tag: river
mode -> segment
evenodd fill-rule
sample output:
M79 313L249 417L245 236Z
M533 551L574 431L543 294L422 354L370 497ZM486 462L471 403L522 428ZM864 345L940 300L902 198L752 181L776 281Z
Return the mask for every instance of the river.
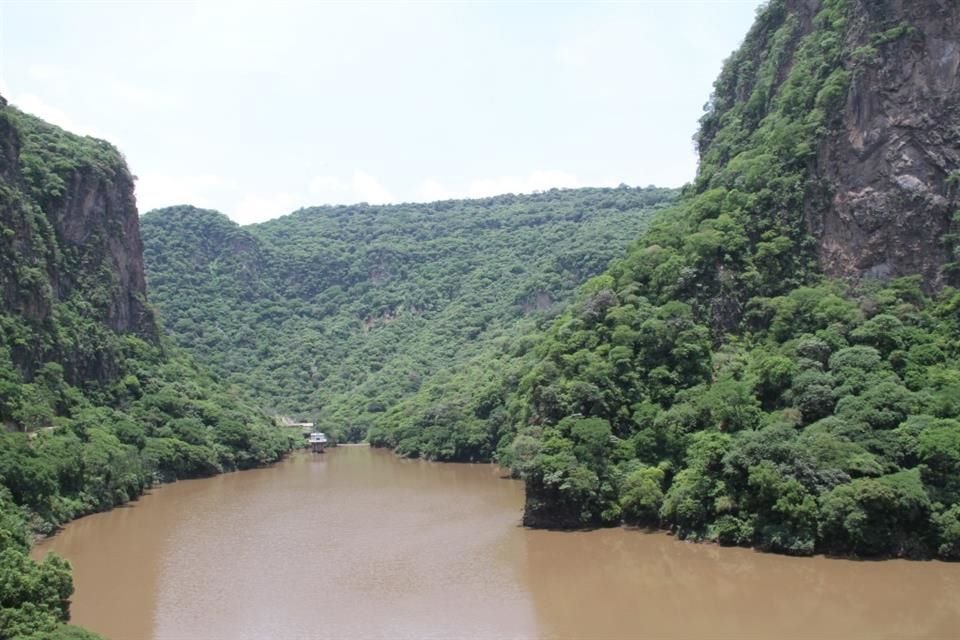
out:
M162 486L127 507L80 519L34 549L35 558L53 549L68 559L74 568L73 622L117 640L360 638L872 638L954 638L960 636L960 564L900 561L864 562L783 556L680 542L665 534L618 529L571 533L528 530L519 526L523 500L522 483L502 478L493 466L432 463L400 459L387 452L360 447L340 447L322 455L298 454L273 467Z

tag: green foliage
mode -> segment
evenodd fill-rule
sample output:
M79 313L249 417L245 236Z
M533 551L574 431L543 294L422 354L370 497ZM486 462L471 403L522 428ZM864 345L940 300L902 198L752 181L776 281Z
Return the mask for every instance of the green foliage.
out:
M943 513L935 514L932 520L937 535L937 552L939 556L952 560L960 560L960 505L955 505Z
M96 636L77 628L63 625L69 620L69 599L74 591L68 563L54 554L50 554L41 564L29 558L29 540L24 514L13 501L8 491L0 485L0 638L89 638L95 640Z
M628 523L654 525L659 524L659 512L664 498L663 487L665 474L662 469L654 467L641 467L625 477L622 485L620 501L624 521Z
M917 434L916 453L922 477L929 491L941 502L948 504L960 504L960 421L956 420L934 419Z
M30 533L50 533L69 519L132 501L156 481L203 475L274 462L295 444L269 419L160 338L135 276L140 249L125 223L136 222L132 179L120 154L106 142L76 136L0 103L0 293L0 494L0 638L94 638L91 634L63 624L69 620L68 603L73 589L68 564L54 556L36 564L27 554ZM129 250L122 273L111 250ZM126 277L135 281L124 290L117 283Z
M846 2L831 0L820 3L810 32L800 35L797 21L782 1L770 2L719 78L699 133L700 173L675 206L659 214L622 259L584 286L575 302L516 357L505 351L498 366L509 372L500 388L508 428L499 428L498 458L527 480L525 523L546 526L582 526L621 521L666 526L682 537L756 546L776 552L958 558L960 371L960 298L952 290L930 299L914 277L855 289L821 278L804 211L824 198L817 178L809 173L816 148L837 122L847 95L848 72L870 52L845 50ZM596 420L610 428L585 440L570 426ZM909 32L896 28L873 39L878 50Z
M66 521L89 512L107 509L134 499L155 482L202 476L266 464L277 460L294 446L296 434L277 428L267 418L197 368L179 352L161 349L127 336L126 366L137 373L128 374L106 389L91 390L86 394L64 383L63 390L70 401L61 407L51 427L30 433L0 433L0 483L9 489L15 502L29 508L36 517L40 531L48 532ZM134 398L130 392L131 376L139 380ZM14 423L22 430L30 431L28 424Z
M847 554L957 557L957 505L960 500L960 408L952 400L959 374L952 293L932 300L915 293L907 281L893 281L885 288L846 294L836 283L815 283L763 303L777 317L791 320L751 329L752 317L746 313L738 335L700 344L694 332L677 341L666 329L691 331L697 320L672 301L657 309L646 302L631 279L618 286L603 315L585 313L588 297L573 305L518 362L516 393L504 399L519 434L501 458L528 481L528 523L561 526L603 523L609 502L616 499L622 521L669 526L681 536L756 546L781 553L808 554L818 551ZM563 425L602 418L611 427L605 448L577 446L576 431ZM589 403L571 401L571 391L588 384L598 396ZM535 463L514 453L517 449L539 452ZM677 357L678 346L693 352L693 358ZM616 366L598 367L612 356ZM704 378L704 359L711 373Z
M830 542L830 549L866 555L906 555L916 551L912 547L923 544L929 520L931 502L925 490L918 470L912 469L874 479L862 478L837 487L821 497L821 535Z
M497 429L478 426L497 405L496 357L555 315L582 282L602 271L644 225L652 211L673 200L674 190L621 188L557 190L530 195L379 207L365 205L308 208L269 222L240 228L218 213L181 206L148 213L141 219L148 281L170 336L227 380L247 390L265 410L316 422L343 441L369 438L375 444L392 446L405 455L451 460L489 459L498 443ZM467 366L481 390L467 390Z
M960 170L954 170L949 173L945 179L945 183L949 190L954 191L960 190Z
M656 189L592 189L414 205L309 208L265 224L239 228L217 213L178 206L143 217L150 282L173 337L230 383L250 391L266 410L315 420L337 436L394 448L399 454L445 460L497 460L527 482L526 525L576 528L629 522L667 527L683 537L754 546L781 553L960 558L960 295L950 289L929 298L915 277L854 288L821 277L808 212L831 198L813 169L824 138L836 130L852 78L913 33L908 25L885 26L857 49L846 47L863 25L848 21L846 0L822 0L808 25L781 0L771 0L716 82L697 137L701 160L697 179L679 195ZM83 314L106 298L91 286L88 297L60 301L44 270L59 249L41 207L62 197L65 177L42 153L28 154L29 191L4 192L33 230L30 256L5 280L27 288L59 325L53 336L14 316L0 316L0 418L41 433L33 440L14 434L0 451L0 478L23 509L49 523L128 499L155 479L200 475L258 464L282 454L286 443L221 387L148 339L117 340ZM79 389L76 362L41 356L28 372L18 365L34 343L43 355L100 347L114 365L105 384ZM644 230L618 261L624 237ZM647 213L671 201L673 205L648 221ZM954 193L957 177L949 174L945 186Z
M881 32L873 34L871 41L874 46L881 46L908 36L912 36L917 33L917 29L908 23L900 23Z

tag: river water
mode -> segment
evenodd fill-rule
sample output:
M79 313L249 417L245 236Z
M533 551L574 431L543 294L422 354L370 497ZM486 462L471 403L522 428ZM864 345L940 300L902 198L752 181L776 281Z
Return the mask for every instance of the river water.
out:
M175 640L339 638L844 638L960 638L960 564L898 561L868 562L786 557L680 542L665 534L616 529L572 533L527 530L519 526L523 499L522 483L502 478L492 466L426 463L363 447L341 447L322 455L300 454L272 467L162 486L130 506L80 519L34 549L35 558L53 549L68 559L74 567L73 622L117 640Z

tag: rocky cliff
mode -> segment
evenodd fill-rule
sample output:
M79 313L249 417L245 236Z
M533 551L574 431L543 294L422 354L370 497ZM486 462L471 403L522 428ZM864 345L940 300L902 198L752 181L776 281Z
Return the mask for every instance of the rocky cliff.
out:
M847 278L887 278L908 274L921 274L929 287L937 289L950 278L943 268L955 260L951 246L944 241L960 205L958 181L960 166L960 12L956 0L887 0L880 2L863 0L854 3L844 45L850 56L845 63L851 74L840 126L822 141L817 158L816 173L829 189L829 206L822 207L816 202L806 211L810 227L818 240L822 267L827 274Z
M955 255L947 238L960 201L960 13L956 0L774 0L763 10L741 49L734 54L717 83L698 140L704 165L731 161L729 125L739 119L738 141L755 147L772 141L768 135L763 141L754 134L777 115L821 121L792 152L806 162L807 181L803 212L806 230L815 238L819 265L825 274L855 282L865 279L887 280L902 275L921 274L928 290L935 290L950 281ZM802 114L792 109L793 89L804 83L792 70L815 57L817 64L804 69L806 78L821 74L830 79ZM810 37L819 33L829 34L819 41Z
M107 142L74 135L13 108L0 99L0 585L0 638L95 638L90 633L62 624L69 620L69 597L73 590L68 564L53 555L36 564L29 557L28 532L48 534L71 519L129 502L155 483L274 463L299 441L299 435L278 429L257 409L201 371L183 352L161 342L153 315L146 303L142 252L132 178L120 153Z
M73 135L10 107L0 97L0 289L4 311L11 315L4 324L14 363L29 376L35 363L50 360L63 361L69 381L109 378L114 368L110 354L91 347L91 335L107 330L133 334L154 342L159 335L151 313L146 305L145 282L133 178L119 152L105 141Z
M512 443L498 450L499 460L527 479L526 525L571 528L625 522L670 528L680 536L791 553L960 558L960 349L956 291L958 238L960 5L956 0L772 0L761 11L739 50L729 59L716 83L697 137L701 160L696 179L674 207L660 214L622 260L613 263L541 337L503 405L517 431Z

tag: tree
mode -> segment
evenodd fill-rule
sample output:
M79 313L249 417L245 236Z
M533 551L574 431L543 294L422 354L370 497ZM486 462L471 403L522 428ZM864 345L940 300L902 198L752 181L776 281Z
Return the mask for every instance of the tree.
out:
M885 555L905 555L918 550L913 547L921 542L910 532L920 531L925 533L932 505L924 489L918 468L877 478L861 478L835 488L821 498L821 515L820 534L826 549L868 556Z
M664 470L654 467L641 467L626 476L624 480L620 500L624 521L634 524L655 525L659 524L659 514L664 496L662 487L665 477Z

